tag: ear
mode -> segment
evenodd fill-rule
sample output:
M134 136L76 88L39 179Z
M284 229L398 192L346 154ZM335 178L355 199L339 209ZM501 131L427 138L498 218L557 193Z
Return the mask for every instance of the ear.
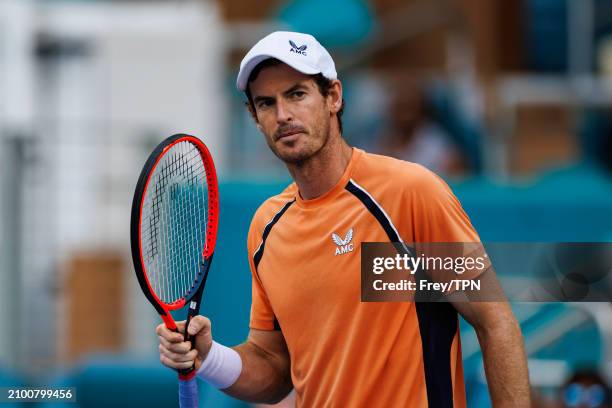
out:
M245 104L246 107L254 121L258 130L263 134L263 129L260 123L259 123L257 115L255 110L253 106L247 101Z
M342 85L340 81L336 79L332 81L332 85L329 91L328 96L328 100L329 108L332 114L339 112L342 106L343 94Z
M246 103L245 101L245 105L251 116L254 121L258 127L259 129L259 122L257 116L257 114L254 107L247 101Z

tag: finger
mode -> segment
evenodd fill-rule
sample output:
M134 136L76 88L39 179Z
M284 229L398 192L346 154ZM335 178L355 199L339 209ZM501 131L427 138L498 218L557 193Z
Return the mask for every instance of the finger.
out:
M162 356L166 358L165 359L173 364L185 362L189 361L189 359L185 355L173 353L169 351L161 346L159 347L160 357Z
M170 349L172 344L176 344L178 343L173 343L169 341L165 338L161 336L158 336L159 343L165 347L169 349L169 347Z
M183 336L180 334L170 330L163 324L161 324L156 327L156 333L158 337L162 337L171 342L183 342L184 340Z
M159 348L160 355L163 355L173 362L186 362L195 360L197 354L197 350L192 350L187 353L175 353L166 349L166 348L160 345Z
M168 330L164 324L159 324L156 328L156 330L155 331L158 336L163 336L168 332L169 332Z
M184 354L190 351L192 348L191 342L187 342L183 341L179 343L172 343L168 341L162 337L158 337L159 339L160 345L161 345L166 348L166 349L175 353L179 353Z
M186 321L184 320L182 321L177 321L176 324L177 328L179 333L184 334L185 325Z
M176 362L171 360L167 357L164 355L160 355L160 362L167 367L179 370L182 369L188 369L194 366L194 361L184 362Z
M201 315L197 315L192 318L189 325L188 329L189 335L204 334L211 331L211 323L209 319Z
M190 361L190 362L179 363L176 365L176 369L179 370L189 369L193 367L194 367L195 362L194 361Z
M159 357L159 361L164 365L171 368L189 368L193 366L195 362L197 356L197 352L191 353L188 355L175 355L172 353L162 352L160 351Z

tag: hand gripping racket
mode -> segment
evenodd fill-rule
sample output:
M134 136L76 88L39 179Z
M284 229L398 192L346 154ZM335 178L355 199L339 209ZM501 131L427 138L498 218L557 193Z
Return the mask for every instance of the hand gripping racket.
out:
M178 331L170 312L189 305L185 328L194 316L198 314L202 295L215 246L218 223L218 186L215 168L210 152L202 141L193 136L178 134L166 139L157 146L147 160L138 180L132 204L130 233L132 258L139 284L146 297L156 309L168 329ZM198 393L194 367L179 371L179 403L181 408L194 408L198 406ZM194 342L185 329L185 341Z

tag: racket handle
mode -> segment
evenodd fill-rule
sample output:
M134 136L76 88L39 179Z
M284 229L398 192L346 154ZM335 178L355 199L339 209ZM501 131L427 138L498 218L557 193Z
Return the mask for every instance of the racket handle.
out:
M192 318L198 314L200 305L199 303L202 296L208 273L212 259L212 255L211 255L200 264L201 271L204 275L203 281L190 303L185 324L184 337L184 341L191 341L191 349L195 348L195 337L190 335L188 332L188 328ZM191 368L179 370L179 378L184 379L189 379L195 377L194 369L195 371L195 363Z
M188 380L179 380L179 404L180 408L198 408L198 394L197 379L193 377Z
M195 301L191 301L190 307L189 307L187 316L185 324L184 340L187 341L191 341L192 343L192 350L195 346L194 341L195 339L189 334L187 330L192 319L195 315L196 313L195 309L197 305Z
M195 348L195 337L190 335L187 329L189 326L191 319L196 315L197 311L197 303L194 301L192 301L188 310L187 318L185 324L184 341L191 341L191 349ZM183 377L189 378L191 373L195 370L195 365L190 368L179 370L179 374Z
M187 369L183 369L179 370L179 408L198 408L198 393L197 380L195 376L195 363L193 366ZM193 303L190 306L187 318L185 324L185 328L184 337L185 341L191 341L191 348L195 348L195 344L193 336L189 335L187 329L194 314L192 313Z

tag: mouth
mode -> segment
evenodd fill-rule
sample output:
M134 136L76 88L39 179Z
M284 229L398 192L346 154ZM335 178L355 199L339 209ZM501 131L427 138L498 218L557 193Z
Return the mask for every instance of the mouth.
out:
M294 131L289 131L281 134L276 138L276 142L277 141L285 139L294 139L298 136L297 135L304 133L303 131L299 130L292 130Z

